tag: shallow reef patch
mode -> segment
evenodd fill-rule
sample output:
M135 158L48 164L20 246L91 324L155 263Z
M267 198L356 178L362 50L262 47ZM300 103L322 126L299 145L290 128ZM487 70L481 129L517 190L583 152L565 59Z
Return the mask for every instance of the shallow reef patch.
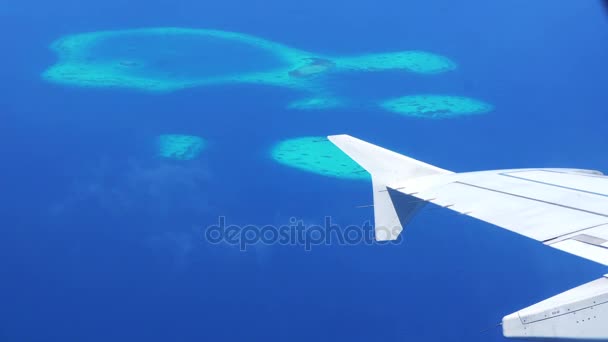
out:
M279 142L271 149L271 155L274 160L284 165L310 172L326 176L349 179L370 180L369 174L325 137L308 136L290 139Z
M163 158L179 160L192 160L199 156L199 155L204 148L206 144L205 140L202 138L197 136L176 134L164 134L157 137L158 155Z
M330 109L342 107L346 105L346 102L342 99L337 98L329 96L326 97L322 96L316 96L314 97L306 98L294 101L290 103L287 107L288 109L299 110L317 110Z
M362 71L402 70L422 74L436 74L445 72L456 69L457 65L452 61L446 57L433 53L422 51L402 51L400 52L393 52L341 57L335 59L336 65L343 70Z
M493 106L482 101L467 97L459 96L435 95L410 95L384 101L380 104L384 109L407 116L436 119L450 118L468 115L483 114L493 110Z
M299 66L289 72L289 76L299 78L313 77L327 72L332 69L336 66L334 62L330 60L316 57L311 58L307 58L304 65Z

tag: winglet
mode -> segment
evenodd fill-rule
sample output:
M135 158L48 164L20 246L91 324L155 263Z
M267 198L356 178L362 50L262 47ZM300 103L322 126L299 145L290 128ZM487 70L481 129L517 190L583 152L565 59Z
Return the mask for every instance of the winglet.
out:
M371 174L372 178L376 240L381 241L393 240L397 239L404 226L425 203L420 201L411 201L402 203L396 207L391 194L391 189L386 185L404 180L433 175L448 174L452 172L422 162L383 148L366 142L348 135L334 135L327 137L330 141Z

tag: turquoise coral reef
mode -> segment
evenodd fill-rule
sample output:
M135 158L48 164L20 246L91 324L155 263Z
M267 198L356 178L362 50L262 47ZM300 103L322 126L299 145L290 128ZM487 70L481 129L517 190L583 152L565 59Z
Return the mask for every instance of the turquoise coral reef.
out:
M294 65L300 62L305 53L279 44L249 35L224 31L180 28L149 28L117 31L103 31L66 36L54 42L52 48L58 56L58 63L44 72L43 77L50 81L81 86L122 87L154 91L170 91L202 85L235 82L277 83L286 86L293 86L293 79L287 74Z
M205 140L199 137L190 135L170 134L166 134L164 135L160 135L157 139L158 151L158 155L163 158L179 160L189 160L194 159L198 156L205 146Z
M298 67L288 73L291 77L302 78L317 76L317 75L325 73L335 67L335 63L329 60L321 58L307 58L309 63Z
M324 137L319 137L309 136L290 139L279 142L272 148L271 153L272 158L278 162L285 165L302 170L326 176L340 178L364 180L370 180L369 174L337 147Z
M288 109L303 110L311 110L330 109L342 107L345 105L345 101L341 99L328 96L326 97L320 96L293 101L287 107Z
M246 34L217 30L164 27L126 30L93 32L66 36L54 42L51 47L57 55L59 61L43 73L43 78L52 82L89 87L118 87L160 92L207 85L233 83L245 83L264 84L315 91L323 86L318 84L318 76L332 72L357 71L369 71L397 69L418 73L436 73L455 69L455 64L445 57L422 51L411 51L350 56L327 56L297 49L278 43Z
M449 59L443 56L423 51L402 51L400 52L369 54L349 57L349 56L336 59L336 63L338 67L345 70L362 71L404 70L415 73L428 74L436 74L452 70L456 68L456 64Z
M465 115L483 114L493 110L493 106L482 101L466 97L458 96L434 95L410 95L388 100L381 103L381 105L384 109L408 116L437 119L457 117Z

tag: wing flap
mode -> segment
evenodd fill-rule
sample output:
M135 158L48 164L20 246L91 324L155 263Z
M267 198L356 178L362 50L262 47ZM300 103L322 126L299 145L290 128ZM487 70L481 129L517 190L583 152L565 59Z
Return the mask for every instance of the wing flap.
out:
M564 240L554 244L548 245L568 253L573 254L598 263L608 266L608 248L593 244L581 241L575 238L571 238L573 239Z

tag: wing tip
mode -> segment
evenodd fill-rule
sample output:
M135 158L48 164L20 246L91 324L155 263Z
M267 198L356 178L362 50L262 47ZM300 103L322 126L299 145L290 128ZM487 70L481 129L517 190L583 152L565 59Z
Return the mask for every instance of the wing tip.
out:
M347 138L353 138L353 137L347 134L336 134L334 135L328 135L327 138L328 139L333 142L337 140L339 140Z

